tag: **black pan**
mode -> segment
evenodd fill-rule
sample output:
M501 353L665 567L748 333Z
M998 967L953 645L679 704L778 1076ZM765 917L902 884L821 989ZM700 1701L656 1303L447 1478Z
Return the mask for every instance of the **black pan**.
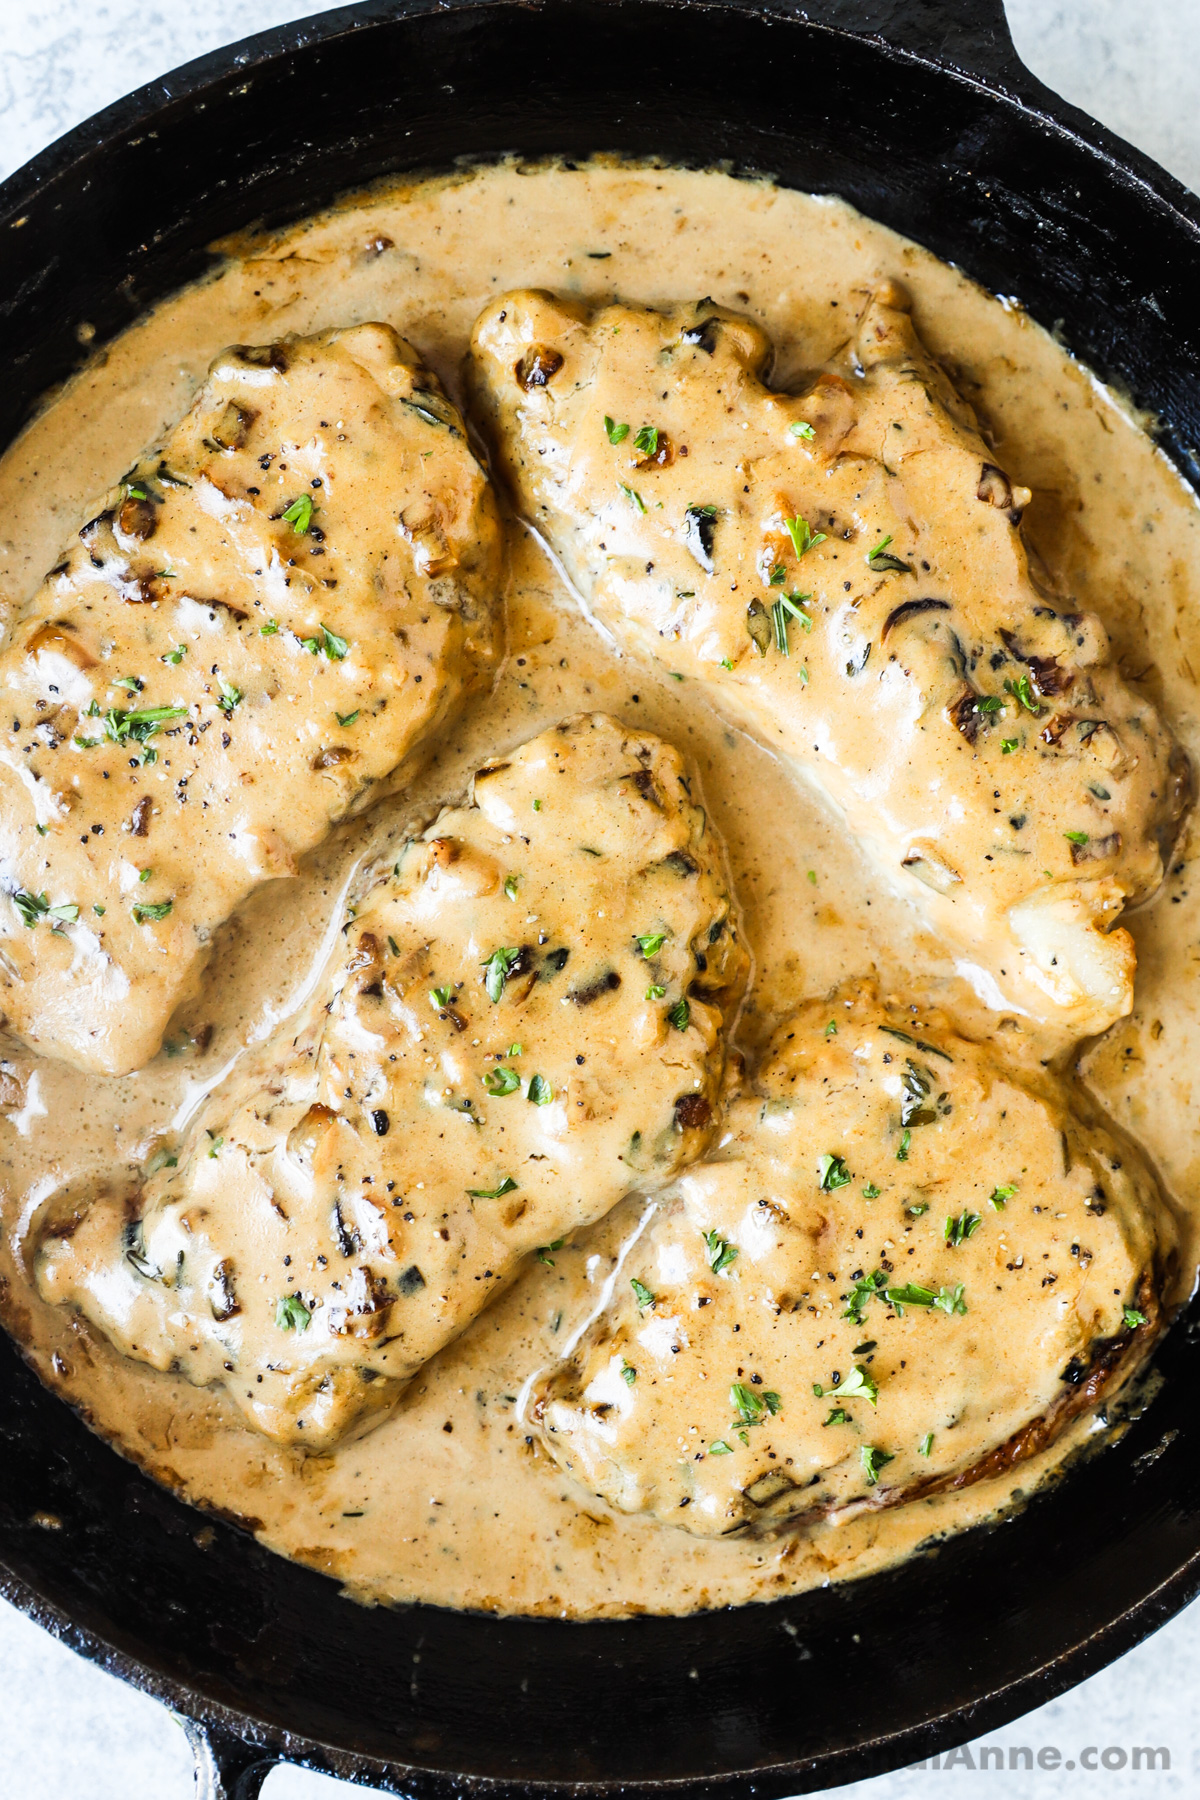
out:
M252 1800L270 1766L286 1759L415 1796L575 1794L788 1795L879 1773L1000 1726L1102 1667L1163 1623L1200 1590L1200 1311L1178 1322L1160 1351L1164 1389L1120 1443L1000 1527L969 1533L889 1574L782 1602L689 1618L578 1625L469 1616L430 1608L361 1611L331 1581L275 1557L223 1522L197 1542L202 1520L115 1454L32 1375L9 1340L0 1336L0 1562L4 1594L67 1642L195 1721L200 1794ZM390 170L447 168L457 157L610 151L773 174L790 186L837 193L1022 303L1092 365L1161 419L1162 444L1191 479L1200 475L1200 204L1154 165L1047 92L1017 62L998 0L817 0L810 6L615 0L382 0L281 29L201 60L114 106L61 141L0 188L0 312L7 377L0 392L0 443L15 435L40 394L78 364L77 324L92 321L101 342L209 264L208 242L253 220L286 221Z

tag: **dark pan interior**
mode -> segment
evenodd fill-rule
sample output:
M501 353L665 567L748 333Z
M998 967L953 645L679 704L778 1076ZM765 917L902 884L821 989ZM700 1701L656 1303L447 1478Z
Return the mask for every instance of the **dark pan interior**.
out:
M1010 295L1162 419L1163 443L1189 473L1200 436L1200 211L1180 187L1020 77L996 34L999 0L829 1L818 25L783 9L623 0L469 3L358 7L209 58L95 119L0 189L0 300L8 373L0 397L0 441L9 441L43 391L78 364L80 320L107 337L208 264L207 242L255 219L287 220L392 169L449 167L460 157L610 152L772 173L789 185L838 193ZM794 1793L881 1771L997 1725L1058 1692L1143 1637L1200 1589L1200 1425L1192 1403L1200 1346L1182 1320L1160 1353L1164 1390L1118 1445L1002 1526L962 1537L884 1576L765 1607L680 1619L586 1626L352 1607L327 1579L273 1557L228 1524L197 1544L202 1519L122 1461L34 1379L7 1338L0 1340L0 1544L9 1595L82 1648L196 1716L218 1720L263 1747L406 1792L457 1793L477 1782L499 1793L572 1783L636 1793L663 1781L697 1793ZM928 60L938 43L971 49L1013 97ZM852 33L897 13L914 56Z

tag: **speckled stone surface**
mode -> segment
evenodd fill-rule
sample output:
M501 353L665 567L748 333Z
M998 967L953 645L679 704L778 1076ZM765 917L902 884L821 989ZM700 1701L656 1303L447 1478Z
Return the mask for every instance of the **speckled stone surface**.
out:
M1199 1602L1136 1651L1058 1701L952 1755L950 1768L908 1770L837 1791L856 1800L903 1800L931 1794L942 1800L1136 1800L1200 1794L1200 1719L1195 1698L1200 1668ZM139 84L225 42L309 13L312 6L278 0L0 0L0 177L73 125ZM81 1661L0 1602L0 1800L186 1800L192 1791L191 1758L181 1731L163 1708ZM1007 0L1017 48L1031 68L1052 87L1146 150L1184 181L1200 191L1200 0ZM330 1800L362 1791L297 1769L279 1769L266 1782L266 1800ZM1137 1748L1158 1750L1153 1769L1143 1753L1133 1765Z

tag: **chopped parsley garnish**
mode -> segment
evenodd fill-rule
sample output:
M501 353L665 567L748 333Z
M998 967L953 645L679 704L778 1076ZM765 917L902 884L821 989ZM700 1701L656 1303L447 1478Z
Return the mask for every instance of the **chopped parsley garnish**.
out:
M139 692L143 690L145 684L139 677L129 676L114 678L112 685L122 688L129 692Z
M10 896L18 910L27 928L34 928L42 919L54 926L64 923L72 923L78 920L80 908L74 903L66 903L51 907L45 892L35 894L21 888Z
M1019 739L1003 739L1001 742L1002 753L1006 755L1014 752L1019 746Z
M658 428L648 425L643 425L634 436L634 447L643 457L652 457L657 454L660 434Z
M287 1295L279 1298L276 1303L275 1324L279 1329L303 1331L308 1328L311 1318L311 1312L298 1295Z
M905 1129L902 1134L900 1145L896 1154L896 1160L907 1161L911 1144L911 1130Z
M453 988L449 985L443 985L432 989L429 996L432 1007L439 1011L449 1007L453 998Z
M852 1417L841 1406L833 1406L823 1423L824 1427L839 1424L853 1424Z
M710 1455L724 1455L732 1453L731 1447L723 1440L718 1440L708 1447Z
M666 988L658 984L652 984L647 989L645 995L646 1000L651 1001L656 1001L662 999L666 993Z
M1028 673L1023 673L1015 679L1006 678L1004 685L1006 691L1016 699L1021 707L1035 716L1040 716L1043 709L1033 689L1031 679Z
M964 1299L964 1285L960 1283L952 1288L943 1286L936 1295L929 1289L911 1283L900 1287L887 1289L885 1297L902 1317L906 1304L943 1310L947 1315L964 1314L968 1311Z
M164 724L186 716L187 707L156 706L131 709L110 709L102 715L104 736L110 741L121 746L131 741L145 746Z
M547 1266L555 1267L554 1258L547 1253L561 1249L565 1240L561 1237L552 1241L547 1245L537 1247L538 1260Z
M314 502L309 494L303 493L288 506L281 515L283 521L292 525L295 535L304 535L309 531L314 511Z
M761 1423L766 1415L774 1416L781 1411L782 1403L780 1395L771 1389L760 1392L743 1382L734 1382L730 1389L730 1403L735 1412L734 1427L747 1427Z
M951 1247L957 1247L970 1238L982 1222L979 1213L964 1211L958 1215L946 1217L944 1227L944 1242Z
M720 1275L737 1260L739 1253L738 1248L732 1245L714 1229L703 1234L708 1256L709 1264L714 1274Z
M930 1456L934 1439L934 1433L928 1432L922 1439L917 1452L924 1457L928 1458Z
M801 558L811 549L825 541L827 534L820 532L813 532L807 521L800 516L790 519L785 518L784 523L797 557Z
M516 875L508 875L504 881L503 888L506 897L511 901L516 901L518 894L518 884L520 877Z
M690 1004L685 996L679 1000L668 1010L667 1017L669 1022L673 1028L684 1033L688 1028L690 1020Z
M470 1189L466 1190L468 1197L479 1199L497 1199L517 1190L518 1185L513 1178L505 1176L494 1189Z
M905 1209L906 1216L912 1219L916 1219L922 1216L930 1210L929 1202L917 1202L912 1204Z
M605 415L604 426L610 445L619 445L629 435L630 427L628 423L614 421L611 416Z
M892 1454L874 1446L864 1445L860 1449L861 1462L868 1486L876 1485L881 1471L884 1465L894 1459Z
M512 947L501 947L494 951L484 965L484 984L489 998L494 1005L500 1001L508 978L520 955L519 949Z
M819 1187L826 1191L833 1191L849 1184L852 1178L847 1165L841 1156L830 1153L824 1153L819 1158L817 1168Z
M862 1194L865 1199L870 1200L880 1197L882 1191L877 1185L869 1181L862 1187Z
M661 949L666 938L666 932L640 935L636 939L641 956L648 960L656 956Z
M991 1206L996 1210L1004 1210L1008 1201L1016 1194L1017 1188L1015 1184L1004 1184L995 1186L989 1198Z
M1063 832L1064 837L1072 844L1079 847L1085 846L1089 841L1089 834L1085 832L1077 830Z
M146 500L150 497L145 489L137 485L127 484L125 489L127 497L140 500Z
M277 620L273 619L269 619L260 629L260 635L267 637L278 634L280 627Z
M911 565L889 552L888 548L894 539L889 533L869 552L866 560L873 572L912 572Z
M149 881L153 875L153 868L145 868L139 871L138 880L142 883Z
M177 667L182 661L187 652L187 645L178 645L175 649L161 656L160 661Z
M335 712L335 717L339 725L343 728L348 728L354 724L360 715L361 709L356 709L346 714Z
M137 903L130 910L135 923L141 924L159 921L165 918L171 913L173 906L173 899L169 899L155 903Z
M210 1142L208 1153L209 1159L215 1159L218 1155L220 1150L223 1146L224 1140L223 1136L216 1136L209 1132Z
M1132 1330L1144 1325L1148 1322L1146 1315L1134 1307L1126 1306L1123 1310L1123 1321L1126 1328Z
M332 632L323 622L319 626L319 636L299 639L303 648L314 656L322 655L331 661L341 661L347 656L350 646L349 641Z
M646 513L646 504L638 492L630 486L622 483L618 483L619 490L629 503L638 513L642 514Z
M864 1324L866 1307L871 1298L878 1296L886 1286L887 1277L884 1271L878 1269L873 1274L857 1279L846 1297L848 1304L842 1315L857 1325Z
M994 718L997 713L1004 711L1004 703L998 694L980 694L975 703L975 712L983 714L985 719Z
M623 1359L621 1369L621 1376L628 1386L632 1386L636 1382L637 1376L637 1372L636 1368Z
M770 607L776 647L785 656L790 655L788 635L788 621L795 620L805 632L811 632L813 623L810 615L804 611L801 603L811 598L811 594L794 592L789 595L779 597Z
M645 1310L652 1307L656 1304L656 1296L645 1284L635 1277L631 1279L631 1287L640 1310Z
M511 1094L519 1090L521 1083L517 1072L507 1067L499 1067L485 1072L482 1078L484 1086L488 1093L498 1097Z
M812 440L815 435L814 426L804 421L792 421L787 429L792 437L808 440Z
M942 1288L935 1294L933 1290L913 1283L888 1288L886 1273L880 1269L855 1281L846 1299L848 1303L842 1315L857 1325L864 1324L867 1305L872 1298L883 1298L902 1318L906 1305L940 1309L950 1315L967 1313L963 1284Z
M527 1094L528 1101L539 1106L549 1105L553 1099L553 1091L550 1082L540 1074L535 1074L530 1078Z
M879 1390L878 1384L863 1365L855 1364L850 1373L841 1382L831 1389L831 1393L840 1401L848 1398L859 1397L866 1399L874 1408L876 1404Z
M223 678L218 678L221 692L218 704L221 710L228 719L231 715L243 698L243 692L236 687L226 682Z

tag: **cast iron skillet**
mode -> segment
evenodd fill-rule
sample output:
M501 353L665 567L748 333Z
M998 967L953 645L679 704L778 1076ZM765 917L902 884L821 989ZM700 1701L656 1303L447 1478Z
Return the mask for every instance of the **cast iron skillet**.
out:
M253 1800L269 1767L288 1759L421 1800L473 1792L783 1796L879 1773L999 1726L1111 1661L1165 1621L1200 1589L1199 1311L1177 1324L1160 1352L1164 1390L1117 1446L1000 1527L968 1534L884 1576L774 1604L695 1617L584 1625L353 1607L328 1579L270 1555L232 1525L205 1522L117 1456L33 1376L8 1338L0 1337L0 1584L8 1598L83 1653L168 1702L192 1724L199 1794ZM815 0L811 7L740 0L376 0L249 40L149 86L70 134L0 188L0 307L7 378L0 393L0 443L14 436L40 394L78 364L81 320L105 339L207 265L209 241L254 219L287 220L389 170L449 167L456 157L611 151L770 173L799 188L835 192L1011 296L1162 420L1162 444L1193 480L1200 441L1200 204L1156 167L1043 89L1017 63L998 0Z

